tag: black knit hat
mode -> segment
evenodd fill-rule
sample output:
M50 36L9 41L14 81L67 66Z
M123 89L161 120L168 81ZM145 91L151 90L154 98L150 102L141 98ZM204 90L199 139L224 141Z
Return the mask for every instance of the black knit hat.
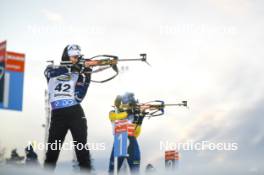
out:
M64 49L62 55L61 61L69 61L69 57L67 49L69 45L67 45Z

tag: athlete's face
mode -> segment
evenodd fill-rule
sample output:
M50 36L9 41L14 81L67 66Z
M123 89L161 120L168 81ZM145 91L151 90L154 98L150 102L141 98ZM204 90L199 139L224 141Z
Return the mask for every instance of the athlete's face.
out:
M78 61L78 56L71 56L69 57L71 62L74 64L76 64Z

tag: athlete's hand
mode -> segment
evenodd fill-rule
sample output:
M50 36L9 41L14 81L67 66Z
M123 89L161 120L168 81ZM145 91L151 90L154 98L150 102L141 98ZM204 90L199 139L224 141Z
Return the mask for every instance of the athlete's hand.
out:
M77 64L73 64L71 67L71 71L74 72L80 72L81 70L81 65Z
M84 65L87 69L88 68L98 65L98 60L93 60L87 59L86 61L85 59Z
M85 68L90 68L91 66L89 63L89 61L85 61L84 64Z

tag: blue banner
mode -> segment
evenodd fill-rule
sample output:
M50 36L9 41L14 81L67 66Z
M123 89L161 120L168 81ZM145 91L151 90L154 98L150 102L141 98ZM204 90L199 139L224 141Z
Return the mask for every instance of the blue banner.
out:
M0 108L5 109L9 109L13 110L22 111L23 103L23 94L24 74L24 65L25 55L20 53L10 52L6 52L5 55L5 59L4 74L2 75L2 79L3 81L1 82L2 88L2 101L0 101Z
M116 133L114 137L114 157L126 157L127 155L127 150L128 142L127 144L128 133L126 132L122 132L120 133Z

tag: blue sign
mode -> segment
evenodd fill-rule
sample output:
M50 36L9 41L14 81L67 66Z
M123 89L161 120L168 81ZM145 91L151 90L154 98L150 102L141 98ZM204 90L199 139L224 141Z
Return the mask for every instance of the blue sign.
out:
M0 85L2 90L1 94L0 108L5 109L9 109L13 110L22 111L23 97L23 93L24 73L24 65L25 55L23 54L12 52L6 52L5 56L5 61L4 70L2 73Z
M127 148L128 142L127 144L128 133L126 132L119 132L121 133L116 133L114 137L114 157L126 157L127 155Z

